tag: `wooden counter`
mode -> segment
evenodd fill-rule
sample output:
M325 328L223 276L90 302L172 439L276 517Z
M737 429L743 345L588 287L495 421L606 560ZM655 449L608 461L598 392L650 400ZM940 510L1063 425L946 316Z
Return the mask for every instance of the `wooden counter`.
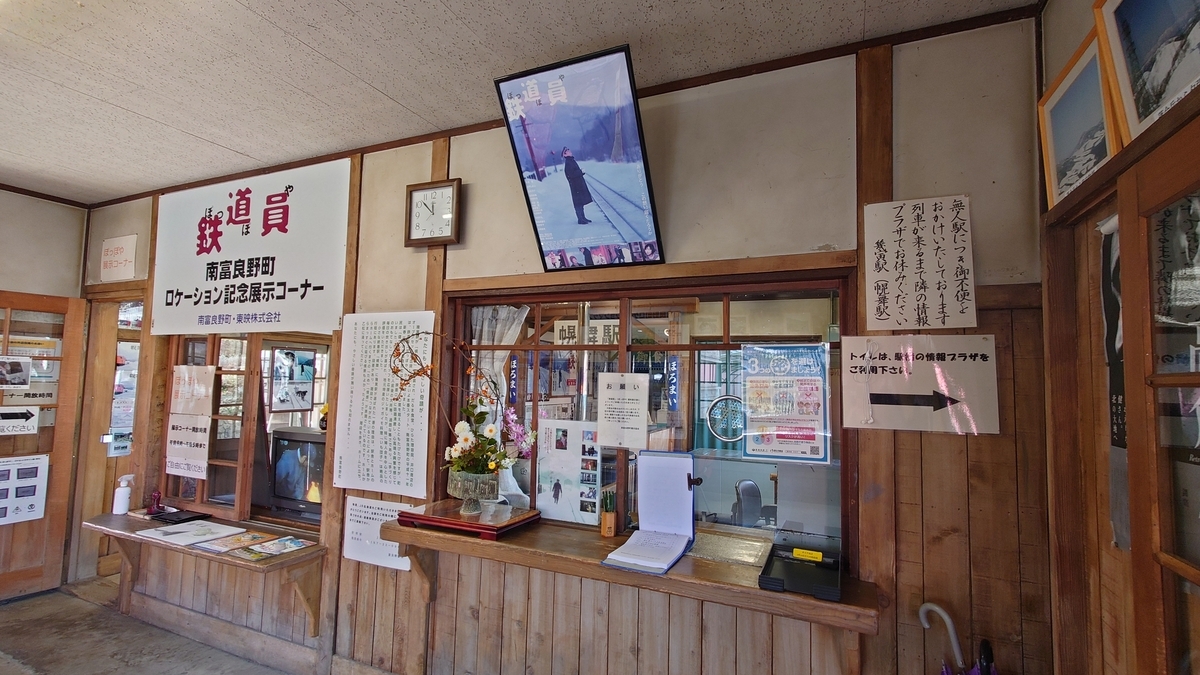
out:
M628 537L604 539L594 530L539 522L502 535L498 541L486 541L473 536L440 530L403 526L394 521L381 524L381 538L401 544L401 555L413 556L413 571L432 584L436 576L436 567L427 552L440 551L525 566L530 568L585 577L621 585L662 592L873 635L878 632L879 610L877 591L872 583L846 578L842 603L823 601L807 595L762 590L757 587L758 568L752 565L721 562L686 555L664 576L637 573L605 566L600 563L610 552L624 543Z

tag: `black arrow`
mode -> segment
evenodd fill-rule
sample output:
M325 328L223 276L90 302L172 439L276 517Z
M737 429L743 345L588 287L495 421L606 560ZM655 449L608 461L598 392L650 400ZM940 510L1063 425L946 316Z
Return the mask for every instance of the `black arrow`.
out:
M35 416L29 409L25 409L19 413L0 413L0 419L22 419L27 422Z
M935 411L943 409L960 402L960 401L935 390L931 395L874 393L870 393L870 404L875 405L889 405L923 407L931 407Z

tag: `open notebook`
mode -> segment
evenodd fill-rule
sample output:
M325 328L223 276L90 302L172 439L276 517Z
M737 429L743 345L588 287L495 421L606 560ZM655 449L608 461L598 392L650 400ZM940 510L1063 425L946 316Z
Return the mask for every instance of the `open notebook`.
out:
M689 481L693 473L693 459L690 453L642 451L638 457L638 517L639 529L619 548L613 551L602 563L609 566L656 574L665 574L689 549L694 539L693 494Z

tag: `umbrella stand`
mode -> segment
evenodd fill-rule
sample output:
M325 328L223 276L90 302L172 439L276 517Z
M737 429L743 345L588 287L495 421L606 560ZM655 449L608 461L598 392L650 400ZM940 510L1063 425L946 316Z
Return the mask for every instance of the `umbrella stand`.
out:
M926 602L919 607L918 617L923 628L928 629L932 627L927 616L931 610L941 617L947 629L952 647L956 665L961 670L966 668L957 633L953 620L943 607L931 602ZM943 674L949 669L944 667Z

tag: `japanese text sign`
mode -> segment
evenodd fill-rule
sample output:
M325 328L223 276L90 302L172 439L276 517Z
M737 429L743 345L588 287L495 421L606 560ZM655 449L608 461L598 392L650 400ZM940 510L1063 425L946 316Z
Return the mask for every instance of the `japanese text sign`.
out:
M828 464L831 460L829 418L829 344L812 345L778 345L744 346L742 350L742 365L746 435L743 456Z
M207 466L211 419L206 416L177 414L171 413L168 418L166 461L166 470L167 474L203 479L207 479Z
M21 522L39 519L44 516L49 473L49 454L0 458L0 525L8 525Z
M597 434L599 443L605 446L642 450L648 446L649 374L617 373L598 373L598 421Z
M350 161L346 159L164 195L160 200L154 278L152 333L156 335L199 333L230 333L292 331L328 333L339 328L343 304L350 170Z
M38 433L40 408L36 406L8 406L0 408L0 436L32 434Z
M100 278L102 283L113 282L133 279L135 274L135 259L137 239L136 233L120 237L106 239L102 241Z
M174 367L171 394L170 413L197 415L212 415L212 399L216 366L186 366L178 365Z
M399 544L382 540L380 536L380 525L384 522L396 520L399 511L413 509L408 505L386 501L347 496L345 508L345 533L343 545L343 557L349 559L399 570L408 571L411 567L409 557L399 555Z
M962 434L994 434L1000 432L999 424L994 337L989 335L951 336L908 335L904 336L842 337L843 426L848 427L942 432Z
M864 288L868 330L915 330L931 328L959 328L976 326L974 269L969 200L965 195L871 204L864 207L864 238L866 245L865 269L866 281Z

